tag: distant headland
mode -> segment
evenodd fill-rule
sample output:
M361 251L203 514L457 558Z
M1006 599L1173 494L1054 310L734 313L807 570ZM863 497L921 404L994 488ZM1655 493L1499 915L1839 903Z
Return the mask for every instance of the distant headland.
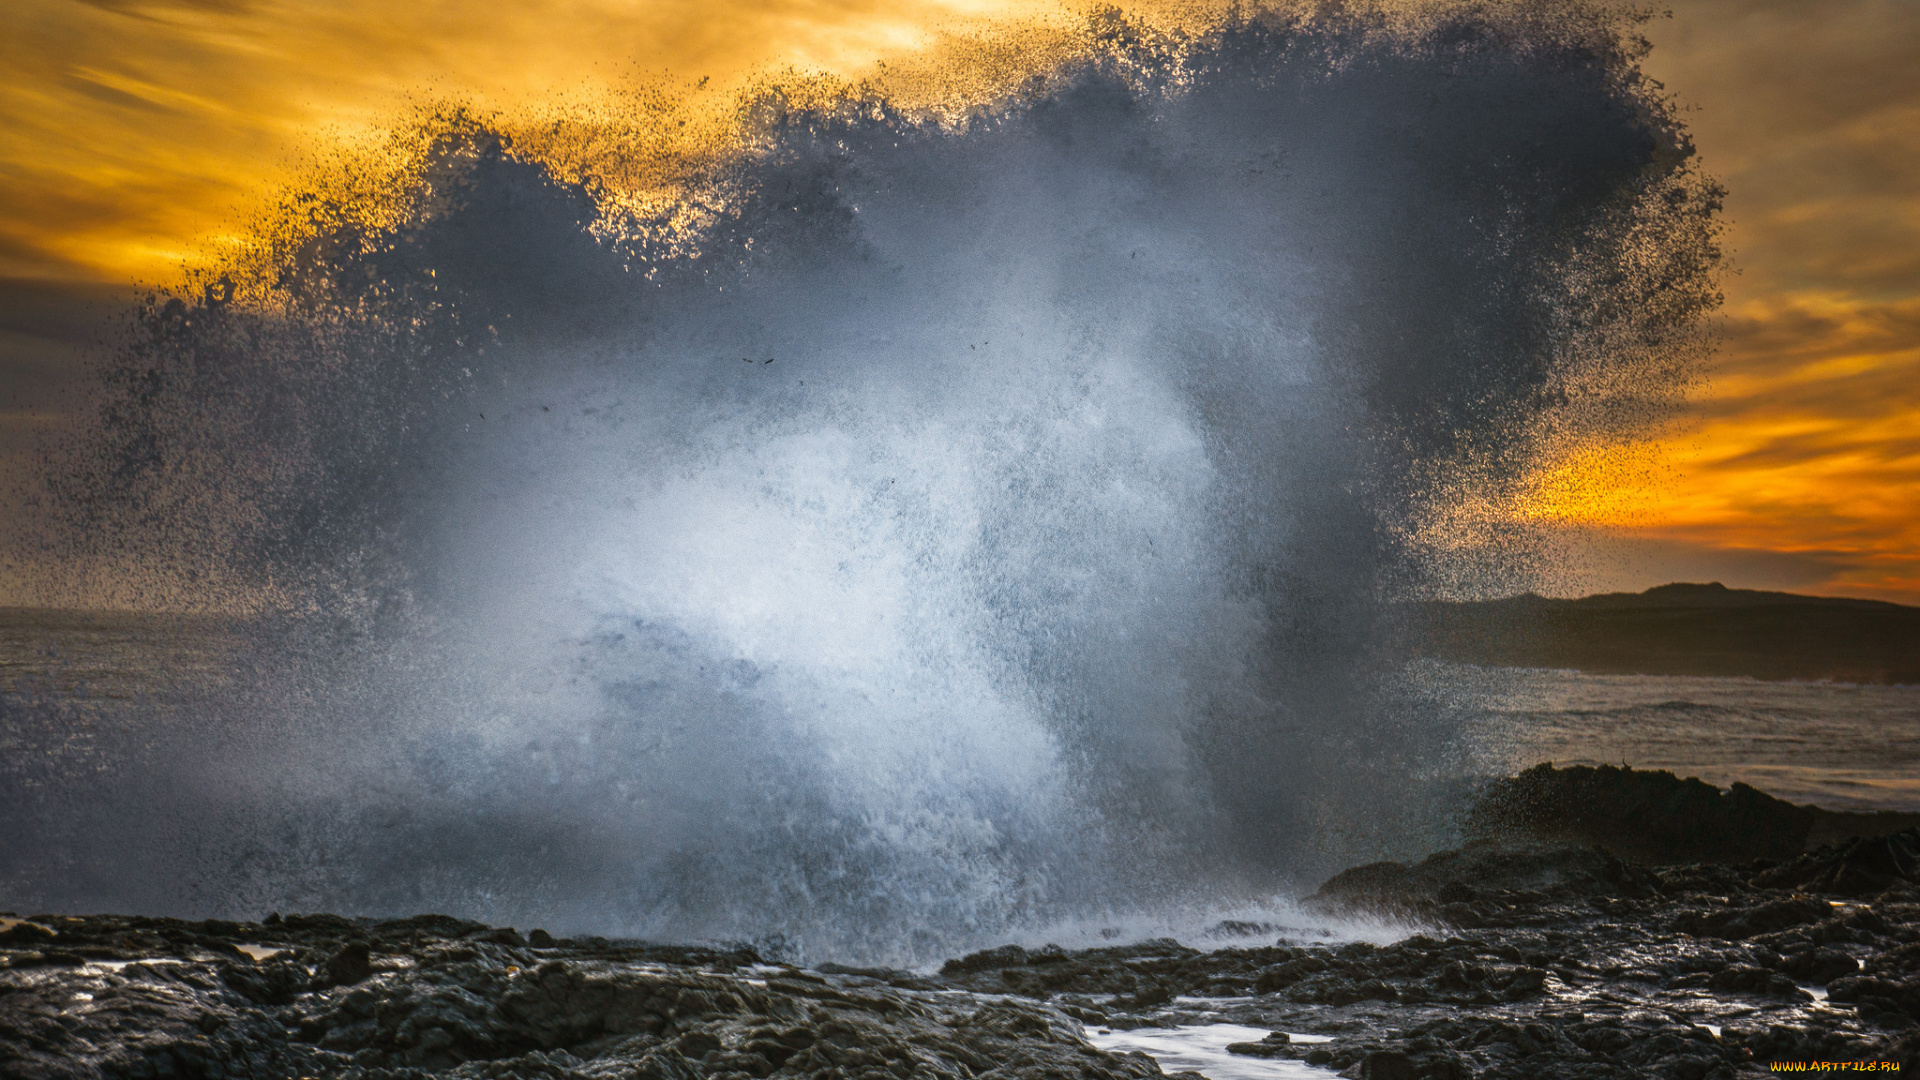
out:
M1822 597L1729 588L1717 583L1663 585L1638 594L1612 593L1571 600L1550 599L1531 594L1480 602L1427 602L1416 605L1413 621L1420 652L1438 659L1489 666L1568 668L1594 673L1717 676L1878 684L1920 684L1920 608L1880 601Z

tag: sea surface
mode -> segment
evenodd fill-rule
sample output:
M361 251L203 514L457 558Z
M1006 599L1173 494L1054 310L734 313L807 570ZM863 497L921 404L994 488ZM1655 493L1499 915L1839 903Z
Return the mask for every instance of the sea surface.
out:
M184 689L205 688L228 680L245 634L244 627L229 620L180 615L0 608L0 699L54 699L68 703L101 706L171 696Z
M1723 788L1739 780L1783 799L1832 809L1920 811L1920 686L1882 686L1677 676L1597 675L1565 670L1493 668L1422 661L1416 675L1434 704L1463 717L1457 737L1461 760L1482 777L1508 774L1538 763L1627 765L1694 776ZM0 702L56 701L91 713L124 711L227 680L246 629L223 620L188 617L0 609ZM19 731L7 731L9 710L0 710L0 746L19 749Z
M1662 769L1725 787L1740 781L1788 801L1847 811L1880 810L1920 811L1920 687L1767 681L1745 678L1589 674L1564 670L1480 668L1435 663L1423 673L1436 698L1453 704L1468 718L1460 733L1464 754L1483 775L1507 774L1538 763L1627 765L1642 769Z

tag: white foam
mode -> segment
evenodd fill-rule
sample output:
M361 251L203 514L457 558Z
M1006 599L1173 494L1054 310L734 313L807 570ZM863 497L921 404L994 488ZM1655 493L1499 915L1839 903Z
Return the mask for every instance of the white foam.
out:
M1285 1059L1229 1054L1224 1048L1231 1043L1262 1041L1271 1030L1231 1024L1210 1024L1185 1027L1135 1029L1131 1031L1089 1030L1087 1039L1099 1048L1113 1052L1141 1051L1152 1055L1166 1072L1199 1071L1213 1080L1313 1080L1336 1075L1333 1070ZM1305 1043L1331 1042L1326 1037L1288 1034L1293 1041Z

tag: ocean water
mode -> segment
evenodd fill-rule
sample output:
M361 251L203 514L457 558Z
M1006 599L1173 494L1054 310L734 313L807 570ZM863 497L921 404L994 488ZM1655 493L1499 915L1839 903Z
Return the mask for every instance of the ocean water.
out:
M1466 716L1460 735L1463 752L1475 771L1488 775L1507 774L1539 763L1628 765L1643 769L1663 769L1725 787L1739 781L1789 801L1848 811L1881 810L1920 811L1920 687L1769 681L1741 678L1591 674L1565 670L1480 668L1435 663L1427 671L1436 701L1451 702Z
M207 760L183 764L176 733L205 730L205 710L248 680L254 629L220 620L16 610L0 612L0 791L6 818L36 831L35 847L1 841L0 908L111 907L256 916L268 908L314 909L356 903L354 897L289 887L285 859L315 843L310 832L263 833L190 778L211 776L228 784L305 767L298 757L259 756L250 736L195 739ZM1492 669L1420 661L1408 681L1425 688L1431 722L1457 732L1442 767L1427 774L1436 790L1469 791L1480 781L1543 762L1629 765L1701 778L1722 787L1739 780L1795 802L1842 810L1920 810L1920 687L1811 684L1738 679L1597 675L1562 670ZM1284 889L1265 896L1150 909L1067 912L1026 925L979 928L980 941L927 945L918 962L992 939L1083 947L1168 936L1196 945L1242 943L1220 926L1290 927L1312 939L1391 941L1409 932L1403 926L1333 921L1300 912ZM409 814L433 812L436 791L385 793L394 828L404 828ZM448 896L424 889L370 907L375 914L448 906ZM257 875L223 868L205 885L174 856L187 836L205 865L253 867ZM368 857L360 839L336 840L331 865L350 865ZM514 853L502 873L538 873L544 853ZM492 910L456 895L453 904L503 922L525 910ZM457 793L461 801L483 806L491 796L472 782ZM380 864L394 880L408 881L418 868L389 860ZM200 891L215 885L232 890L216 905ZM1441 828L1427 846L1445 846L1449 832ZM367 793L342 788L343 797L366 799Z
M1882 686L1709 677L1592 674L1560 669L1488 668L1422 660L1409 681L1426 689L1425 706L1455 726L1460 780L1506 775L1543 762L1662 769L1725 787L1741 781L1786 800L1838 810L1920 811L1920 686ZM36 752L20 722L30 702L41 712L53 703L111 726L174 710L233 679L250 637L244 625L216 619L114 613L0 609L0 748L25 754Z
M14 701L51 698L95 709L127 708L133 702L173 696L182 691L201 690L227 682L244 633L239 627L219 619L130 613L0 608L0 694Z

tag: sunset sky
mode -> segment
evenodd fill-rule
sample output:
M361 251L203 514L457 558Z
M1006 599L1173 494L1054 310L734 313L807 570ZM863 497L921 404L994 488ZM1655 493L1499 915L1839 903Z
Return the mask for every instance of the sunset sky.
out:
M507 111L661 79L722 95L750 76L789 66L854 78L984 26L1072 18L1065 8L1006 0L557 0L509 5L351 0L13 0L0 11L0 468L18 468L38 432L67 416L101 321L139 288L176 281L184 265L225 251L271 191L328 148L360 140L420 102L450 98ZM1675 579L1920 602L1920 63L1920 2L1894 0L1678 0L1645 28L1656 48L1644 66L1680 100L1706 168L1729 188L1724 346L1685 423L1641 453L1594 455L1544 479L1532 513L1581 543L1590 566L1581 588L1642 588Z

